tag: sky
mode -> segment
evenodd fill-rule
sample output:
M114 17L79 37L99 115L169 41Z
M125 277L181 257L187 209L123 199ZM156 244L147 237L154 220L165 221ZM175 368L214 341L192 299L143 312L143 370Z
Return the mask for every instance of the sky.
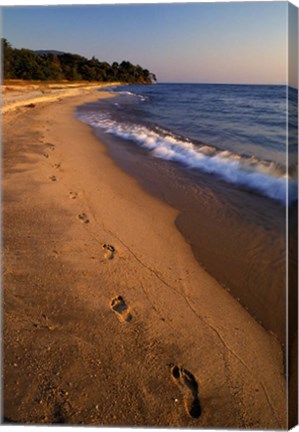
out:
M70 6L18 6L2 8L3 35L15 48L44 49L52 49L79 54L89 58L94 56L100 60L109 62L127 60L146 68L156 74L159 82L175 82L285 84L288 76L288 4L284 2L250 2L246 3L214 3L150 4Z

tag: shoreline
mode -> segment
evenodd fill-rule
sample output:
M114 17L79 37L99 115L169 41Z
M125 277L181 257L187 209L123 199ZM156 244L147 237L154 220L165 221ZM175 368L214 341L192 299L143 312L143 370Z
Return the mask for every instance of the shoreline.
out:
M274 335L285 348L286 341L285 264L283 259L285 254L285 228L286 210L279 203L268 198L256 195L220 181L216 178L200 172L189 170L177 163L153 157L150 152L131 142L113 135L107 134L94 127L93 134L106 145L108 153L121 169L130 176L136 179L144 191L177 210L175 224L187 243L191 246L195 257L200 265L251 314L257 322ZM78 118L88 118L89 112L94 113L108 109L114 103L108 100L81 106L77 109Z
M282 350L279 343L267 332L209 275L197 263L191 249L175 226L176 211L143 191L136 180L124 173L110 158L105 147L92 133L92 129L73 118L75 106L106 96L95 92L84 96L64 99L59 103L44 104L31 108L19 108L14 112L7 112L3 118L4 138L4 169L3 190L4 212L4 375L4 416L15 422L157 426L284 428L286 424L285 404L286 400ZM203 412L198 420L188 416L188 389L177 386L170 373L169 364L179 365L190 371L199 385L199 398ZM120 295L125 305L115 306Z

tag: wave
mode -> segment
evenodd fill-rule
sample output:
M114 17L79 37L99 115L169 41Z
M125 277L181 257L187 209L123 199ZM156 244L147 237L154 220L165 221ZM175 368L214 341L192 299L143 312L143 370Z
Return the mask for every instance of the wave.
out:
M129 91L117 91L117 88L116 90L114 89L111 91L114 93L125 95L135 96L135 94Z
M108 92L113 93L117 95L133 96L141 100L142 101L146 101L149 99L148 96L142 95L135 93L134 93L130 91L122 90L118 90L118 89L116 86L115 88L111 88Z
M181 138L159 127L151 128L141 125L117 122L104 113L80 114L80 120L93 127L100 128L105 132L124 139L133 141L139 145L149 150L154 157L181 163L190 169L197 169L203 172L214 175L228 183L234 184L256 192L285 204L297 201L297 180L287 176L283 167L273 162L265 161L255 157L247 157L225 150L221 150L209 145L198 145L185 138Z

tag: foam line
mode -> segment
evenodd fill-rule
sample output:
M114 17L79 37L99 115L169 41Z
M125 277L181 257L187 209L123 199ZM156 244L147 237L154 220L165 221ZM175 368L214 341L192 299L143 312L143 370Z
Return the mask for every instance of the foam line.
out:
M297 199L297 181L294 179L287 179L283 168L273 162L263 161L253 157L249 158L223 150L219 150L211 146L206 145L198 146L188 140L181 139L161 129L152 130L147 127L140 125L116 122L103 113L90 113L86 114L80 114L80 119L84 122L94 127L98 127L108 133L127 140L131 140L150 151L154 157L178 162L191 169L196 169L214 175L223 180L229 183L241 186L278 201L286 205L287 181L289 190L289 204Z

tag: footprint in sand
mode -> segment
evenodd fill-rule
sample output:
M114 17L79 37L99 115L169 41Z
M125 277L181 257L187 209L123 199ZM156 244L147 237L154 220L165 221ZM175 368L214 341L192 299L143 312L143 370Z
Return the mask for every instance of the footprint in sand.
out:
M47 153L43 153L43 155L45 158L49 158L49 155Z
M58 169L62 166L61 165L60 163L56 163L55 165L54 163L54 167L57 169Z
M76 192L71 192L73 191L69 192L69 195L70 199L76 199L78 195Z
M180 389L183 395L184 402L185 408L188 414L192 417L196 419L200 417L202 412L199 399L198 392L198 384L195 378L191 372L178 366L171 366L171 374L173 379Z
M132 320L132 316L130 312L130 310L122 296L119 296L112 299L110 304L111 308L117 315L121 322L125 322L124 321L128 322Z
M50 143L47 143L45 144L48 149L52 151L56 150L55 149L55 145Z
M33 327L41 330L45 330L44 329L52 331L58 329L58 326L50 323L50 322L47 316L43 313L42 313L40 317L41 318L37 320L39 321L33 323Z
M113 246L109 244L103 244L102 247L104 251L104 258L110 260L112 260L114 257L116 251L115 250L114 246Z
M85 222L85 224L90 222L86 214L84 213L82 213L78 215L78 217L84 224Z
M49 179L54 182L54 181L58 181L57 180L56 176L52 175L54 176L50 176Z

